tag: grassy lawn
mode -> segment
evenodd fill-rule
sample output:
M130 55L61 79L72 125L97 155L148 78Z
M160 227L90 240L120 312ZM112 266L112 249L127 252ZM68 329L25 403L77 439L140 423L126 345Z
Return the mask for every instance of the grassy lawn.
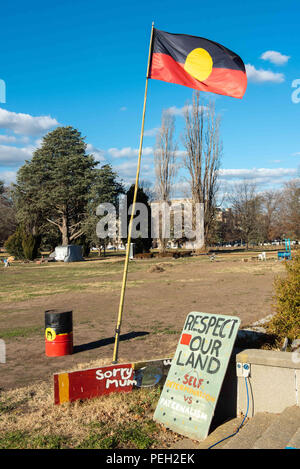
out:
M101 289L101 291L112 291L120 289L124 264L124 259L119 259L109 258L101 260L89 260L84 262L72 263L48 263L42 264L15 262L8 268L0 264L0 302L5 302L25 301L36 297L53 295L72 291L76 291ZM163 263L163 262L170 263L170 258L161 259L155 258L130 262L129 267L129 273L147 271L152 264ZM171 260L177 264L184 264L188 262L199 262L199 258L182 258L175 261ZM132 281L128 280L127 287L138 285L147 281L151 282L151 278L147 279ZM200 260L204 262L208 262L207 256Z
M33 263L25 264L20 262L16 262L9 268L0 267L0 279L1 285L0 298L0 302L5 302L22 301L39 296L46 296L71 291L78 291L98 287L96 288L110 289L119 288L120 282L117 278L110 280L111 277L122 272L123 268L123 260L111 262L93 261L66 264L61 263L37 265ZM144 267L136 264L130 264L130 271L135 271Z
M50 383L43 383L38 386L32 386L0 394L0 449L114 449L118 448L135 449L144 449L168 447L170 441L179 438L153 421L152 417L159 398L160 388L143 389L128 393L115 394L82 402L70 403L59 406L53 405Z

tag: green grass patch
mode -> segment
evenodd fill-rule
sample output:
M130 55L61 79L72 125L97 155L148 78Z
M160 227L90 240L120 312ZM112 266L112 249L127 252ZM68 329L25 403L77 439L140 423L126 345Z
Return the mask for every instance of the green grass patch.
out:
M40 435L36 437L32 437L30 433L22 431L16 431L14 432L7 432L0 436L0 449L59 449L68 448L68 438L58 435L50 435L48 436Z
M83 440L80 444L75 447L78 449L114 449L118 448L149 449L155 441L155 438L150 433L156 430L156 426L151 420L146 420L142 423L140 422L125 424L117 428L113 428L109 425L102 422L91 426L91 432L88 437Z
M69 443L69 438L59 435L40 435L35 438L31 440L29 440L27 444L28 444L30 449L65 449L69 447L68 445Z
M175 330L169 327L164 326L160 323L159 322L152 326L151 325L152 333L155 334L162 334L169 335L180 334L181 331Z
M39 326L31 326L33 327L13 328L15 329L0 330L0 338L5 339L20 337L28 337L38 333L43 333L43 328Z
M26 432L20 431L16 431L12 432L7 432L0 436L0 449L15 449L26 448L29 436L30 435Z

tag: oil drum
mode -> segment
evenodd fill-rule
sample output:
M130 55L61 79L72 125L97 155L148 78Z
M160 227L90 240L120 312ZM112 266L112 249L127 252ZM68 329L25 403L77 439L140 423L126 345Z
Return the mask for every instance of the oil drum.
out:
M66 311L55 309L45 311L45 352L46 356L53 357L68 355L73 354L73 326L72 311Z

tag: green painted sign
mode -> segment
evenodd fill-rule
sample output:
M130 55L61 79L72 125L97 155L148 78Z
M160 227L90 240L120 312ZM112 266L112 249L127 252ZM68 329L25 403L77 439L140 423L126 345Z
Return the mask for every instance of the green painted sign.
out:
M233 316L195 312L191 312L187 316L183 330L164 387L154 414L154 419L171 430L199 441L207 437L209 429L233 347L240 323L240 319Z

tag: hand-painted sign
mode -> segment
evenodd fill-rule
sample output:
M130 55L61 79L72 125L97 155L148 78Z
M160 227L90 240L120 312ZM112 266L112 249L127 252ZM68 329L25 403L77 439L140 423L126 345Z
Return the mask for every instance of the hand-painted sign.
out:
M154 419L172 430L196 440L206 439L213 415L240 323L240 319L236 317L205 313L191 312L187 317L163 390L154 415Z
M73 372L56 374L54 376L54 400L55 404L61 404L65 402L85 399L117 392L129 392L136 388L145 387L151 387L163 382L166 377L171 364L171 359L162 359L152 361L115 365L77 371Z

